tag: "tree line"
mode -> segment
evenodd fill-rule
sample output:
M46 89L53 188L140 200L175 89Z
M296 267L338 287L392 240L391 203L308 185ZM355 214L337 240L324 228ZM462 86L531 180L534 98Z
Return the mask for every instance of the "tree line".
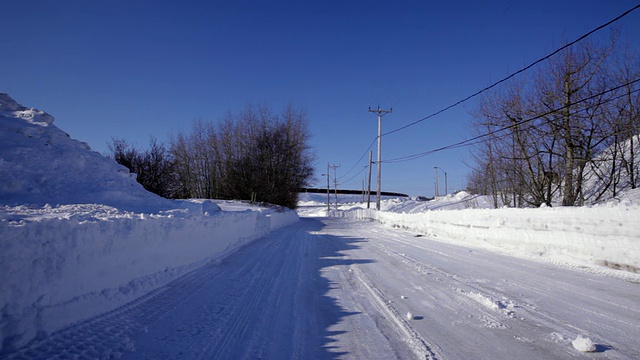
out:
M621 189L636 188L639 182L639 165L636 159L640 153L637 136L640 132L640 56L630 45L618 43L619 36L613 35L605 45L599 45L585 40L565 49L550 59L532 76L512 81L504 88L489 93L481 99L472 113L474 120L473 128L476 134L488 134L477 143L473 152L474 166L468 181L468 188L473 192L490 195L495 207L503 205L521 207L557 203L567 206L582 205L588 202L596 202L605 197L615 197Z
M266 105L248 105L238 114L229 113L219 123L200 121L194 122L189 132L180 132L170 137L168 145L162 144L152 137L147 150L140 150L121 139L113 139L108 146L111 157L137 175L137 180L148 190L166 198L198 198L248 200L296 208L299 189L309 185L313 175L313 164L315 157L308 143L310 136L307 126L307 115L305 111L289 106L279 113L275 113Z

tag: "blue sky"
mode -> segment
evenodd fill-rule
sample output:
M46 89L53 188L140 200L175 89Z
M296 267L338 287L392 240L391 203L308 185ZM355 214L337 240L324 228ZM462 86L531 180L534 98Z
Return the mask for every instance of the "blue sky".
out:
M278 110L289 104L307 109L313 148L317 156L317 186L324 186L327 161L337 165L342 188L361 188L364 174L365 159L357 164L377 135L377 120L368 107L394 108L383 120L383 133L414 122L461 99L549 53L565 40L572 40L636 5L634 1L441 1L155 1L41 1L23 0L4 2L0 24L0 92L5 92L24 105L44 110L56 117L56 125L78 140L85 141L96 151L104 152L111 137L123 138L140 147L146 147L150 134L165 142L170 134L189 129L194 120L219 121L227 112L239 112L247 103L264 103ZM408 162L383 164L383 190L433 196L435 186L434 165L448 172L449 190L464 189L471 159L468 148L434 154ZM422 152L455 143L469 136L470 110L474 109L474 100L421 123L383 138L383 160ZM640 49L640 11L636 11L617 23ZM609 37L608 31L602 31L594 39Z

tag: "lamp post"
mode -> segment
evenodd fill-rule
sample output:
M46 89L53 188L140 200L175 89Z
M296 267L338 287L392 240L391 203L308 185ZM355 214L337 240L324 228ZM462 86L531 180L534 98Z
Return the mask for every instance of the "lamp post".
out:
M437 166L435 166L434 169L435 169L436 177L436 185L435 196L437 197L439 194L439 188L438 170L442 171L444 173L445 181L445 195L449 194L448 193L448 186L447 182L448 182L447 176L447 172Z

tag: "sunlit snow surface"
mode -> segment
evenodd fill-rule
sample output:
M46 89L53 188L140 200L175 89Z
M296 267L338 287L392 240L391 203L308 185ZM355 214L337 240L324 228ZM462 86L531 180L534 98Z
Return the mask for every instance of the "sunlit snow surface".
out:
M367 204L362 202L362 196L344 195L339 201L338 211L332 203L329 213L326 206L326 195L316 194L302 194L299 212L307 216L333 216L357 219L373 219L389 227L409 230L419 236L427 236L436 240L450 243L483 248L500 253L524 257L538 261L545 261L566 264L633 280L640 281L640 220L640 189L626 191L617 198L596 206L584 207L545 207L534 209L492 208L489 200L485 197L461 192L427 201L422 201L409 198L384 199L381 204L381 211L372 210L375 204L367 208Z
M298 355L302 358L336 358L343 357L380 358L416 356L429 358L464 357L483 351L480 356L530 354L564 357L594 349L614 358L636 358L640 351L632 338L637 339L640 308L637 303L640 261L640 191L627 191L597 206L578 208L492 209L487 198L461 192L426 201L415 198L384 198L379 212L369 210L361 195L338 195L338 209L326 209L327 194L301 194L298 213L307 219L298 223L298 214L237 202L199 200L170 201L145 191L126 169L71 138L53 124L53 118L42 111L21 106L6 95L0 94L0 313L1 355L30 359L29 353L62 358L82 353L81 358L127 356L231 356L249 357ZM271 343L265 339L271 335L294 342ZM16 351L39 337L42 343Z
M52 332L74 322L88 318L136 298L209 261L222 257L277 228L297 221L296 212L282 212L241 203L221 202L219 206L207 200L171 201L146 191L124 167L90 149L86 144L73 139L54 125L54 117L42 111L21 106L5 94L0 94L0 332L3 340L0 348L21 346L39 334Z

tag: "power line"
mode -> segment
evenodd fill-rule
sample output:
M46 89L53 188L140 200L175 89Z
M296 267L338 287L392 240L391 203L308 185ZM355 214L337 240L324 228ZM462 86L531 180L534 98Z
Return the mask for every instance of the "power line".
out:
M363 167L360 171L348 179L340 183L342 184L346 184L350 182L350 181L354 179L365 171L369 167Z
M640 82L640 77L638 79L631 81L590 96L588 97L556 109L551 110L544 113L498 129L449 145L435 149L419 153L383 161L385 163L396 163L410 161L435 153L447 150L474 145L481 142L485 138L535 120L567 108L606 94L620 89L626 86ZM602 103L603 104L640 91L640 89L637 89L630 92L607 100ZM588 109L581 109L571 114L572 115Z
M586 38L596 32L616 22L626 16L630 13L640 8L640 3L632 8L624 12L618 16L586 33L575 40L561 47L549 54L539 59L527 66L504 78L448 106L440 110L411 123L385 133L380 136L389 135L420 123L436 116L471 99L524 72L553 56L563 50ZM379 138L375 137L359 159L341 178L348 176L364 158ZM425 153L420 157L425 156L431 153L447 149L447 147L440 149L436 149ZM386 162L395 162L396 159L385 161ZM465 143L464 145L458 145L457 147L470 145ZM466 141L472 141L470 139Z
M371 143L357 162L343 175L338 179L340 180L345 177L352 171L356 168L357 165L361 162L371 149L376 142L377 141L377 137L373 139L373 140Z
M538 64L546 60L565 49L581 41L596 32L610 25L626 16L630 13L640 8L640 4L639 4L628 10L611 20L586 33L575 40L561 47L549 54L535 61L529 65L502 79L444 108L420 119L411 123L385 133L381 136L386 136L405 129L427 120L436 116L471 99L524 72Z

